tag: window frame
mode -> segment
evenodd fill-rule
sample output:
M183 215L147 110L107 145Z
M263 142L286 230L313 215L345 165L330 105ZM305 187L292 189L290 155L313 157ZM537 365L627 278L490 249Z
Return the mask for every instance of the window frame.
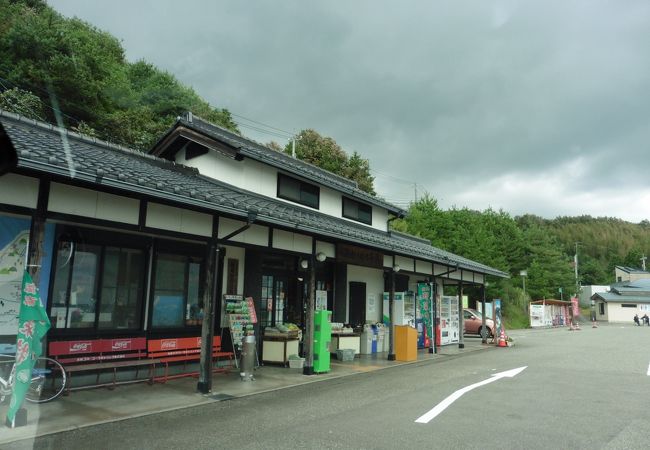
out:
M341 204L342 208L341 213L342 217L348 219L353 220L357 222L372 226L372 222L373 211L372 206L368 204L346 196L342 196L342 200ZM357 216L347 215L345 211L346 211L346 201L355 204L357 209ZM358 213L361 208L369 208L369 221L364 220L360 217Z
M188 324L185 315L189 297L190 265L193 261L198 259L199 266L198 295L198 304L202 303L204 294L206 270L206 250L201 244L194 244L166 241L157 241L153 250L151 272L151 282L148 299L147 331L152 334L159 334L166 335L170 332L183 334L185 332L195 335L198 329L200 331L202 324ZM156 294L156 282L158 265L159 261L158 258L160 254L164 254L178 256L182 257L184 261L183 276L183 322L182 326L154 326L153 322L154 310L154 305Z
M100 336L121 333L127 335L138 335L144 331L145 315L147 300L147 284L149 267L149 252L153 240L145 238L113 231L109 232L101 230L69 225L57 225L53 249L52 266L48 288L48 301L46 307L48 316L52 322L52 309L55 305L55 294L54 290L56 282L59 258L59 243L64 242L71 242L77 245L81 244L99 246L99 257L95 271L94 294L97 299L94 310L95 318L91 327L65 327L57 328L53 322L50 333L55 336L86 335L95 335ZM142 251L144 266L140 275L141 291L138 305L135 309L138 313L139 319L136 326L132 328L99 328L99 319L102 303L101 293L103 284L106 250L108 247L129 249ZM66 301L65 308L70 308L69 300L72 287L72 281L77 250L75 247L69 262L71 264L66 282Z
M296 203L318 210L320 209L320 186L292 177L282 173L278 172L277 177L277 190L276 194L278 198L290 201ZM298 183L300 198L294 198L281 192L282 181ZM312 190L311 194L316 196L316 201L315 205L310 203L302 198L302 193L310 190Z

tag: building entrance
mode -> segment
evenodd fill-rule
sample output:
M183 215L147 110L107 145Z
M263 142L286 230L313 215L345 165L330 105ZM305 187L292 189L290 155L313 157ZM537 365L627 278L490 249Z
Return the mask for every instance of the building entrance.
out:
M288 284L286 276L270 275L262 275L261 303L261 312L260 325L263 327L270 326L274 326L278 324L283 324L286 320L288 296Z

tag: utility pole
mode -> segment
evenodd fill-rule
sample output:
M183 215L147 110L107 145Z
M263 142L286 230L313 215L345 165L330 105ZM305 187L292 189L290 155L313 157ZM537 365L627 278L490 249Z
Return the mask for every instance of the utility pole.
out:
M296 159L296 140L299 140L303 137L299 135L295 135L288 139L291 141L292 145L292 158Z
M526 293L526 285L525 280L527 276L527 270L521 270L520 273L521 278L522 277L523 290L524 296Z
M578 248L579 242L575 242L575 249L574 260L575 272L576 284L578 284Z
M417 188L417 183L414 183L414 199L416 203L418 201Z

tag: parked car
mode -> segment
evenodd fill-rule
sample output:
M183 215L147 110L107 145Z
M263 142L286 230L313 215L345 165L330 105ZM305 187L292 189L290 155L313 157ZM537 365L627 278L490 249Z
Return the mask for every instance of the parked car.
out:
M463 309L464 317L464 334L476 334L480 336L482 335L482 316L480 312L476 310L468 308ZM495 327L493 319L486 318L487 335L488 337L493 336Z

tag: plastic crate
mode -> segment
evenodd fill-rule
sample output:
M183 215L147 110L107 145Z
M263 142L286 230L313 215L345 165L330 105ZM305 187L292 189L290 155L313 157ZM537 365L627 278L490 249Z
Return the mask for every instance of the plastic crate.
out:
M336 350L337 358L338 360L343 361L353 361L356 353L355 349L338 349Z
M289 364L289 367L293 369L301 369L304 367L304 363L305 359L303 358L299 358L301 359L290 359L288 360Z

